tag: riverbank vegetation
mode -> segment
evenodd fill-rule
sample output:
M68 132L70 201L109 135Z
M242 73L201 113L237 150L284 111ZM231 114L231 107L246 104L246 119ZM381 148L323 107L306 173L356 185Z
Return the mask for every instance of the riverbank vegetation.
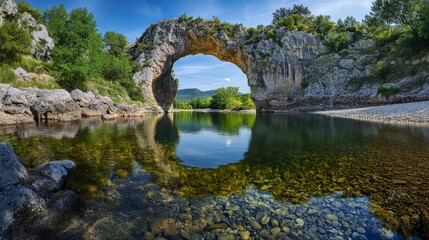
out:
M371 11L365 18L363 22L357 21L354 17L350 16L344 19L339 19L336 23L332 21L330 16L324 15L313 16L308 8L302 5L295 5L291 8L281 8L276 10L273 14L273 19L272 24L276 27L283 27L289 30L298 30L314 34L322 38L324 42L331 50L338 51L347 47L348 43L359 38L367 37L375 39L379 45L389 45L389 49L391 53L414 53L423 49L427 50L429 46L429 3L424 0L408 0L404 1L396 0L375 0L371 8ZM256 28L249 31L258 32ZM273 36L276 34L267 34Z
M215 91L215 95L213 97L203 98L195 98L189 101L183 100L174 100L173 107L179 109L205 109L209 108L213 109L243 110L255 109L255 106L251 98L251 94L241 94L238 87L229 87L225 88L220 88Z
M68 11L64 5L52 7L43 12L24 2L18 2L18 12L13 19L7 19L0 28L0 82L10 84L16 87L24 87L28 85L32 87L51 88L63 88L69 91L78 88L82 90L90 90L98 94L107 95L117 102L130 100L142 102L144 100L140 89L135 83L132 78L136 68L127 51L128 42L124 35L109 31L102 36L98 31L97 24L94 19L94 15L85 8L79 8ZM28 56L31 55L32 27L22 27L21 18L24 12L30 13L37 23L41 23L45 25L55 44L51 54L51 60L47 62L39 61ZM28 72L39 74L45 74L56 78L47 84L36 75L32 75L34 79L28 79L24 82L17 79L13 70L20 66ZM30 65L24 63L31 63Z

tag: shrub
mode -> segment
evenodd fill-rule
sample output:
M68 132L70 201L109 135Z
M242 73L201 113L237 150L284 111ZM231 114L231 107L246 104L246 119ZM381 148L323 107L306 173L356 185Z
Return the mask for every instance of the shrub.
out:
M0 62L12 62L18 59L19 55L30 54L30 47L32 39L30 34L25 30L19 27L18 23L9 21L6 20L0 28Z
M19 13L23 13L26 12L32 15L33 18L39 23L44 23L44 18L40 10L36 8L31 7L27 2L22 2L22 1L17 3L18 11Z
M390 71L390 67L383 61L379 61L374 65L373 72L374 76L380 80L382 82L386 79Z
M331 51L339 51L347 47L348 43L348 38L345 33L329 33L324 39L324 43L328 46Z
M269 30L267 30L266 33L267 37L270 38L275 39L276 38L276 34L275 30L271 29Z
M188 20L188 17L186 13L183 13L179 18L179 22L184 22Z
M378 94L382 94L388 96L396 94L400 92L400 88L397 87L392 84L383 84L378 87L377 92Z
M187 101L181 100L174 100L173 103L173 107L177 109L193 109L193 108Z

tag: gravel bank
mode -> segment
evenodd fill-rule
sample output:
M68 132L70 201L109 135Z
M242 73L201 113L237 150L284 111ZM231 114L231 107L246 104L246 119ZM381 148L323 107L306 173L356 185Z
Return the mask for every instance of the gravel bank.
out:
M339 117L361 120L395 123L420 123L429 124L429 100L424 102L418 102L410 103L396 104L381 106L371 107L352 109L342 110L328 111L324 111L314 112L317 114Z

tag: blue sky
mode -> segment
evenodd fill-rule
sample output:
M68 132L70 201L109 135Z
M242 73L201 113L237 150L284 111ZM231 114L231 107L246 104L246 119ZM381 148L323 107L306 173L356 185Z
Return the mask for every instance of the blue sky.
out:
M55 5L65 4L68 10L79 7L87 7L89 11L93 12L100 32L113 31L125 34L130 42L135 42L135 39L141 35L149 25L163 19L176 18L185 12L189 15L197 17L198 16L209 19L213 16L217 16L223 21L235 23L242 23L247 27L256 26L260 24L269 25L272 19L272 12L281 7L290 7L294 4L302 4L309 7L313 14L331 15L333 20L353 16L360 20L370 11L372 0L247 0L141 0L124 0L120 1L106 0L27 0L29 4L42 10ZM211 56L196 55L183 58L176 62L174 66L176 74L180 81L180 88L198 88L206 90L224 86L239 86L243 92L249 92L246 76L233 64L222 62Z

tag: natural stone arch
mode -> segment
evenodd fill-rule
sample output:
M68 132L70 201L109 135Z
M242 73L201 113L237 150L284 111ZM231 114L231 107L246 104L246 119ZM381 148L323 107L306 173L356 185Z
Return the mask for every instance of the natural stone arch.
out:
M140 66L140 70L134 76L134 80L141 88L148 107L155 110L167 112L171 110L173 100L177 91L177 85L172 76L173 63L184 56L199 54L212 55L223 61L230 62L240 68L247 77L252 97L258 111L267 111L282 110L290 99L301 91L301 82L308 64L321 52L325 51L325 48L317 38L310 34L296 31L287 31L281 28L266 32L268 28L259 32L246 31L240 24L233 25L212 20L206 21L199 19L191 19L181 20L173 19L159 22L150 26L131 49L136 63Z

